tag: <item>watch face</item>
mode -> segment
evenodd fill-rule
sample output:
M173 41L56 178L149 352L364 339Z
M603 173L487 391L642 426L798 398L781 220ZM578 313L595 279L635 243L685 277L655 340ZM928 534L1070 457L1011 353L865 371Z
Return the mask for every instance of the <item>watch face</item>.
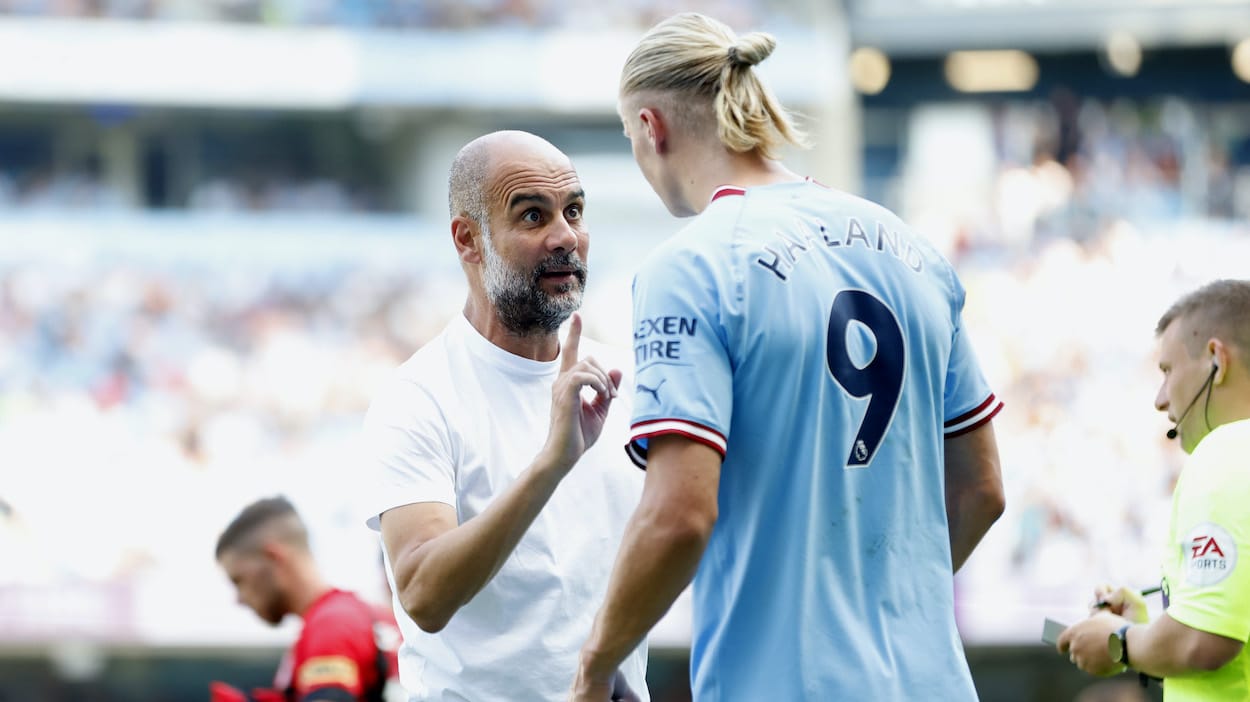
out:
M1124 653L1124 644L1123 640L1118 632L1111 634L1108 640L1108 652L1110 660L1116 663L1123 663Z

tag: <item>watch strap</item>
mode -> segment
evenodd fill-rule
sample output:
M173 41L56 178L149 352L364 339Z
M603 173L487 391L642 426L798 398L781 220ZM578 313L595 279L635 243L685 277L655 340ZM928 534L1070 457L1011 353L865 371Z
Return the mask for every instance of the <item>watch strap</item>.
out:
M1131 667L1129 655L1129 650L1127 640L1127 632L1131 625L1130 623L1126 623L1116 631L1116 635L1119 640L1121 649L1120 658L1118 662L1126 666Z

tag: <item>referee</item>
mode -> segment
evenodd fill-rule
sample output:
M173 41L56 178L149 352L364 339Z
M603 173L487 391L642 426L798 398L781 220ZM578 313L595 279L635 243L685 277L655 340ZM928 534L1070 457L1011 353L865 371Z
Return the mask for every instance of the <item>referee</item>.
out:
M1141 595L1127 588L1099 588L1093 615L1062 633L1056 646L1080 668L1095 675L1109 675L1132 669L1164 680L1165 701L1250 700L1250 656L1245 645L1250 634L1250 563L1242 563L1239 554L1250 546L1250 388L1250 281L1221 279L1183 297L1164 314L1157 326L1159 365L1164 377L1155 405L1176 424L1168 438L1178 438L1189 456L1174 491L1166 554L1162 564L1165 612L1152 623Z

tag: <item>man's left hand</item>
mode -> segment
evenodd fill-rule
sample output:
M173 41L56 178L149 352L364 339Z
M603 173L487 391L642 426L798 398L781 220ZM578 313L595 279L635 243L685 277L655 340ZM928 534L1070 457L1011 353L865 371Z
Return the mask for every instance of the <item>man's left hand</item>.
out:
M1122 626L1130 622L1122 617L1103 611L1094 614L1085 620L1070 627L1060 634L1057 643L1059 653L1068 655L1071 662L1085 672L1098 676L1108 676L1120 673L1127 669L1124 665L1111 661L1108 651L1108 639Z

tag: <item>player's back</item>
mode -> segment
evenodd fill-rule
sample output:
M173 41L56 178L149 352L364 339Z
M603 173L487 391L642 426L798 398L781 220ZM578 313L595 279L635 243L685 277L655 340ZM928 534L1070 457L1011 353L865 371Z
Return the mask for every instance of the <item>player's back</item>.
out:
M694 688L696 700L783 699L911 699L971 699L976 698L953 618L953 587L943 486L943 424L966 413L987 420L998 408L957 331L963 293L948 263L883 207L809 182L760 187L719 198L660 255L693 261L690 285L716 289L714 320L732 374L732 408L725 438L717 524L695 582ZM656 381L639 363L639 382Z

